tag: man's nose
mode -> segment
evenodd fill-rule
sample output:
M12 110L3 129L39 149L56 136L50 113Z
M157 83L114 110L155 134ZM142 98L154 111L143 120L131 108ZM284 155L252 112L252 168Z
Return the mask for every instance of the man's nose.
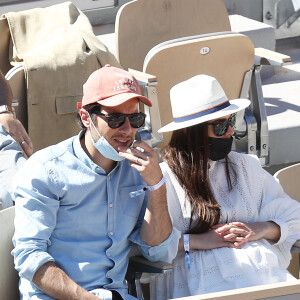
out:
M125 120L124 124L121 126L119 130L127 134L129 134L133 132L133 129L131 125L128 117L126 117Z

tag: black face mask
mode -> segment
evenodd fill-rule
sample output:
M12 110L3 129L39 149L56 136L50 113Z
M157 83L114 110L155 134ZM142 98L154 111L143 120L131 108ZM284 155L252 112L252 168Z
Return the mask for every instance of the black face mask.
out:
M223 159L230 153L232 145L233 140L232 136L231 138L216 138L208 137L209 149L209 158L214 161L220 160Z

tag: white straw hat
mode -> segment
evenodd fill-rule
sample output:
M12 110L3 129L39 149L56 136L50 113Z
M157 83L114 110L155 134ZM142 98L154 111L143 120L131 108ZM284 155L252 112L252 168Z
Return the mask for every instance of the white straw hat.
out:
M188 127L232 114L244 109L250 105L250 100L239 98L241 99L228 100L228 99L223 89L217 80L213 77L207 75L201 74L179 83L170 89L170 97L173 117L173 121L159 129L158 132L166 132Z

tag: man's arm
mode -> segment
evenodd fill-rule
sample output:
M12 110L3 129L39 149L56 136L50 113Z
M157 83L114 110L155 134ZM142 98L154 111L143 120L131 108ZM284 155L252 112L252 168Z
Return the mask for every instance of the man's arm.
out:
M99 298L81 287L75 282L62 270L56 266L54 262L47 262L38 269L35 274L33 278L33 282L41 291L50 296L56 299L69 300L91 300L95 299L99 300Z
M25 129L19 120L17 120L12 112L12 101L13 97L11 89L7 81L4 76L0 70L0 105L6 105L10 111L6 112L0 113L0 122L5 128L7 132L13 137L16 142L18 142L21 148L28 158L33 152L33 146L31 141Z
M164 184L154 191L149 191L148 203L145 214L144 220L141 229L141 238L148 246L157 246L168 238L172 231L172 225L168 210L166 195L166 188ZM148 186L153 186L160 182L163 176L160 168L157 154L149 145L142 141L136 141L133 146L133 148L119 147L120 155L131 161L131 166L139 172ZM138 151L137 147L144 149L144 152Z

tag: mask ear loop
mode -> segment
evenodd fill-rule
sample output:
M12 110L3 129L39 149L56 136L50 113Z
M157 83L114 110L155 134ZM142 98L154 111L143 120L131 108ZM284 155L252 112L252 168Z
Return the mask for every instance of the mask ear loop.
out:
M92 125L95 130L97 133L100 139L102 136L97 129L88 111L87 112L89 117ZM95 143L95 141L93 137L92 136L90 128L89 129L90 135L93 142Z

